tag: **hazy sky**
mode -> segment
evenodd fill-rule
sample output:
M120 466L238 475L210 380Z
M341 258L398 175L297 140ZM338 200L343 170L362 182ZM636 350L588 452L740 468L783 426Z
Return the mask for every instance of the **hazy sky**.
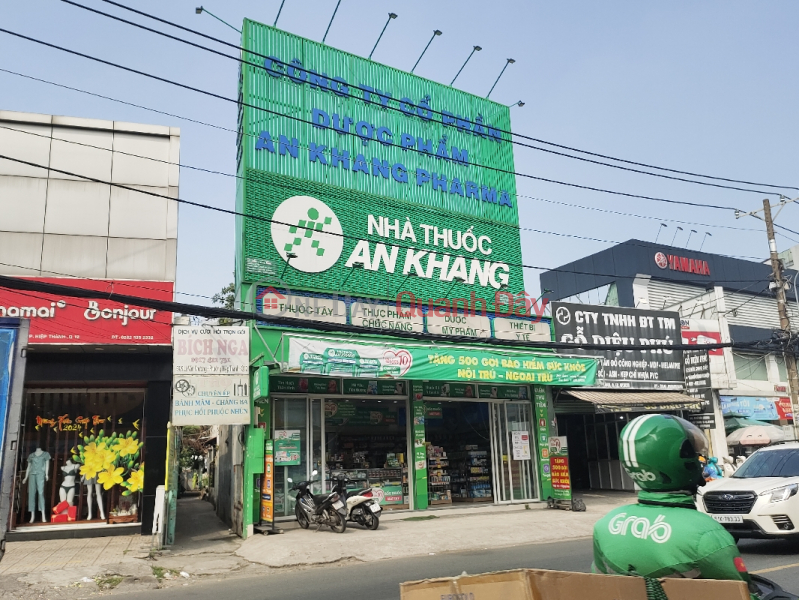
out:
M522 99L527 105L511 109L514 131L553 142L659 166L757 182L799 186L796 165L798 70L795 34L799 4L788 0L763 3L709 0L702 2L561 2L442 0L343 0L326 43L360 55L368 55L390 11L397 12L373 59L409 71L436 27L442 31L415 72L448 84L475 44L482 46L459 78L455 86L481 96L487 93L507 58L516 58L490 97L508 104ZM754 229L743 231L669 222L659 239L684 247L693 228L690 247L695 249L709 230L704 250L739 256L767 257L767 245L761 222L751 218L736 220L731 213L630 199L518 178L519 203L521 227L606 240L594 241L522 231L524 263L551 268L633 237L654 241L662 218ZM231 97L236 95L237 63L86 12L57 0L2 1L2 27ZM0 67L234 129L236 125L236 106L0 34ZM181 163L234 174L236 135L0 72L0 109L180 126L182 132ZM517 147L515 154L517 172L637 194L752 209L762 208L762 195L687 184L613 169ZM183 205L180 214L177 291L209 297L233 278L234 219ZM278 26L290 32L320 41L337 0L286 0ZM129 1L131 6L236 43L239 35L208 15L195 15L195 1ZM236 179L181 169L180 197L233 209ZM272 24L281 1L207 0L206 8L239 28L244 17ZM87 5L177 33L98 0L84 0ZM777 222L799 230L799 205L788 206ZM555 204L568 203L656 218L640 219ZM538 270L526 270L527 291L538 292ZM208 299L178 296L179 301L207 303ZM778 236L781 251L795 243Z

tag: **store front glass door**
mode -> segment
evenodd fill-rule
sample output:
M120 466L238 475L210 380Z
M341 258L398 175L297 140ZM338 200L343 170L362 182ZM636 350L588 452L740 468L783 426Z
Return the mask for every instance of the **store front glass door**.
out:
M532 405L528 402L501 402L491 404L492 418L492 451L494 466L494 477L495 497L497 502L514 502L536 500L538 495L535 448L535 438L532 432Z

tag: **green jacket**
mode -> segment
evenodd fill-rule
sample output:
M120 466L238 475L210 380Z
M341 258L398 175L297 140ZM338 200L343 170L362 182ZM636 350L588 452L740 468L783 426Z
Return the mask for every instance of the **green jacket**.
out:
M594 572L609 574L635 574L652 578L677 577L749 581L750 579L733 538L722 526L710 517L696 510L692 496L685 492L658 493L642 491L637 504L623 506L609 513L595 525L593 538L594 548Z

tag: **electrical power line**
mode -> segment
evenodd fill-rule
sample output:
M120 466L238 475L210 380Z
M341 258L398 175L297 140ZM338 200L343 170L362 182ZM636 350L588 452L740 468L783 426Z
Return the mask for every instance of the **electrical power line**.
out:
M191 91L250 108L309 125L324 129L335 130L330 126L322 126L301 118L258 106L236 99L231 98L172 80L73 50L69 49L6 29L0 28L0 32L4 33L64 52L169 84ZM675 200L622 192L567 182L527 174L491 166L474 164L473 166L488 170L544 182L597 192L650 201L728 211L736 211L734 207ZM407 148L406 150L428 156L430 156L418 148ZM360 138L356 132L343 132L343 134Z
M241 130L222 126L138 104L101 94L74 87L6 69L0 68L0 72L6 73L49 85L148 111L223 131L255 138L260 137ZM516 193L516 198L521 198L558 205L585 210L589 210L634 218L669 222L740 231L760 232L760 229L688 221L665 217L659 217L632 213L570 203ZM223 173L211 170L179 163L170 163L187 168L234 177L237 175ZM776 232L792 242L799 243L799 241L789 237L781 232Z
M33 292L46 293L78 298L94 298L168 312L197 315L212 318L227 318L259 321L272 326L284 326L322 331L364 334L364 328L357 326L322 322L318 321L311 323L299 318L276 316L268 316L262 313L203 306L151 299L113 293L101 292L31 280L0 275L0 288ZM508 346L520 348L573 350L582 348L596 350L652 350L652 345L627 345L622 347L614 344L580 344L560 342L529 342L491 338L479 340L483 345ZM425 341L439 341L453 343L474 343L474 338L463 336L447 336L436 334L427 334L393 329L389 331L393 337L415 339ZM701 345L673 344L668 349L677 350L715 349L730 347L746 348L758 342L740 343L724 342ZM374 329L374 332L390 330Z
M60 139L57 141L104 151L111 152L173 166L177 166L212 174L248 181L251 179L239 175L212 170L181 163L177 163L162 159L134 154L106 147L102 147L71 140ZM507 224L507 226L523 231L548 235L571 238L610 244L620 244L623 242L616 240L609 240L578 235L525 227ZM33 132L16 129L8 126L0 125L0 129L4 129L43 138L50 140L50 136ZM721 255L733 258L749 259L759 261L761 258L742 255ZM640 244L632 244L637 246L649 248L651 246ZM271 185L278 187L287 187L273 182ZM760 232L756 228L748 231Z
M233 216L237 216L283 226L306 230L311 229L306 226L279 221L258 215L254 215L179 198L175 198L142 189L138 189L121 184L102 180L84 175L0 154L0 159L8 160L22 164L80 178L85 180L167 200ZM592 273L561 268L554 268L506 262L507 266L549 271L591 275L606 277L619 277L615 274ZM323 232L327 235L358 241L369 241L362 238L341 233ZM396 243L390 244L401 249L408 249L417 250L419 248ZM706 285L706 281L689 281L682 282L686 284ZM726 280L730 282L742 282L765 281L765 278L758 280ZM454 257L456 255L441 252L442 256ZM472 215L471 218L477 219L478 217Z
M760 183L708 175L661 167L614 157L567 146L502 129L496 129L501 133L567 150L618 162L684 175L747 185L753 185L778 189L787 189L799 191L799 187ZM254 55L265 59L269 57L252 50L247 50L240 46L170 21L111 0L101 0L106 3L202 37L246 53ZM212 52L238 60L240 59L223 54L216 51L147 27L79 4L70 0L61 0L69 4L152 32ZM614 168L624 169L620 166L599 162L517 142L509 140L513 143L538 150ZM629 171L703 185L714 185L706 182L695 181L632 169L625 169ZM741 191L752 192L757 191L733 187L716 185L719 187ZM348 86L364 92L371 91L356 85ZM388 98L388 102L401 102L396 99ZM289 62L277 61L285 66L289 66ZM400 110L399 107L385 106L394 110ZM441 115L443 113L430 109L435 114ZM772 194L771 192L757 192L761 193ZM352 94L345 95L355 98Z

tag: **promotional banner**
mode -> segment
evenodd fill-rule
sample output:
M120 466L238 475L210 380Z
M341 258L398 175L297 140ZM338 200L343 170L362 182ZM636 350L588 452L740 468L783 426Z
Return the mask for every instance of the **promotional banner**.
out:
M264 473L262 477L261 500L261 509L260 514L262 522L271 523L274 521L274 445L272 439L265 440L264 464Z
M274 465L279 466L301 465L301 457L301 430L275 430L274 439Z
M774 398L740 396L720 396L722 415L734 414L758 420L767 421L775 421L780 419Z
M17 336L17 328L0 328L0 487L4 481L2 477L4 464L5 434L8 414L11 398L11 381L14 368L14 354Z
M0 317L17 317L30 319L29 344L78 344L171 345L172 313L118 303L101 299L89 299L59 296L42 292L28 292L0 289ZM109 292L171 302L174 298L174 282L97 280L93 279L49 278L35 277L30 280L104 292Z
M669 391L682 391L685 386L681 351L670 350L669 346L681 343L680 316L675 312L641 310L637 309L554 302L552 306L553 322L556 341L572 343L614 344L619 346L619 350L595 350L575 349L572 353L599 357L603 359L596 377L596 386L607 388L645 389ZM624 350L624 345L652 345L653 350Z
M787 397L781 397L776 400L776 405L778 413L780 419L793 420L793 409L791 405L791 399Z
M185 375L175 375L173 381L173 397L172 424L176 426L190 425L251 424L249 384L249 376Z
M549 438L549 445L552 491L552 497L557 500L563 500L570 501L572 497L569 464L568 448L566 436L557 436Z
M288 371L302 373L309 371L332 375L366 378L401 378L422 380L477 381L505 383L537 383L545 385L594 385L597 368L596 360L588 358L571 358L484 348L456 346L433 346L409 343L393 345L347 342L332 338L288 336Z
M699 411L685 413L687 419L701 429L716 429L715 412L713 406L713 394L711 382L710 357L707 350L684 350L685 394L701 400L701 407Z

